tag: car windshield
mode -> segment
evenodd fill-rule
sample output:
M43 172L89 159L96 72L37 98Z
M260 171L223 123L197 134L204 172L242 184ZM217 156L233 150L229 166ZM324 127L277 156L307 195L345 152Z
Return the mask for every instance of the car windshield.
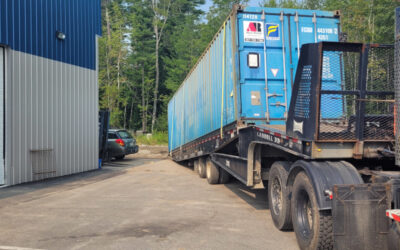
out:
M132 136L126 131L119 131L118 133L121 138L124 139L132 139Z

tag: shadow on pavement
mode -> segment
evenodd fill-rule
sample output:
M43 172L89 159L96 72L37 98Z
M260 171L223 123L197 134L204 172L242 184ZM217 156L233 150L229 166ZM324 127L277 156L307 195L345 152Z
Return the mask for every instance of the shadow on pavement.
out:
M140 166L151 162L158 161L158 159L127 158L123 160L113 161L103 164L102 168L80 173L47 179L8 187L0 188L0 209L4 205L1 200L12 197L19 196L24 196L23 200L28 200L37 199L53 192L69 190L81 187L93 183L98 182L124 174L128 168Z
M258 210L262 210L269 209L268 200L268 196L267 189L252 189L246 186L240 182L234 179L232 179L230 183L224 185L228 188L228 189L234 193L243 200L253 207Z
M231 179L229 183L224 185L228 188L228 189L234 193L243 200L253 207L258 210L264 210L269 209L268 200L268 196L267 189L252 189L244 185L244 184L237 180L233 177L231 177ZM193 166L189 165L187 162L179 163L181 162L176 162L176 163L185 168L193 171Z

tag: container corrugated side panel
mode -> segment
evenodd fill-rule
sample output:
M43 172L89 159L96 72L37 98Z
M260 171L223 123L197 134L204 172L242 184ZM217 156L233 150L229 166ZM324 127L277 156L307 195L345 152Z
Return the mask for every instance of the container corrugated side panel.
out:
M199 60L169 103L168 109L169 123L169 150L171 151L181 146L213 131L221 128L221 104L223 98L223 114L222 127L235 121L235 112L234 101L235 103L234 89L233 62L233 57L236 56L236 52L232 46L232 34L230 18L226 23L225 30L225 76L224 80L225 84L223 89L222 82L222 74L224 43L224 29L221 29L215 37L207 50Z
M98 168L98 136L97 75L96 71L40 57L25 53L7 49L6 105L6 184L11 185L90 170Z

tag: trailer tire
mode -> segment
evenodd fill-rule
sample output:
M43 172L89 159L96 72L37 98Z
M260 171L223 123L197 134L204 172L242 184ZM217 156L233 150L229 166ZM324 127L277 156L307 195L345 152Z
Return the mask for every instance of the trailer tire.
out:
M218 184L220 174L219 167L216 166L211 160L211 158L207 158L206 165L206 174L207 180L209 184Z
M199 158L198 161L198 173L200 178L206 178L206 166L205 159L203 158Z
M199 173L199 159L196 160L195 159L193 165L194 163L194 169L193 169L195 173Z
M292 191L291 209L293 226L300 249L333 249L332 215L330 210L325 210L319 211L319 209L314 189L308 177L304 172L299 172L295 179Z
M225 170L221 168L219 168L219 184L227 184L230 180L231 179L231 175Z
M278 161L273 163L269 172L268 191L268 202L272 219L276 228L280 230L288 230L292 229L292 225L291 210L288 187L286 186L288 175L290 168L290 162Z

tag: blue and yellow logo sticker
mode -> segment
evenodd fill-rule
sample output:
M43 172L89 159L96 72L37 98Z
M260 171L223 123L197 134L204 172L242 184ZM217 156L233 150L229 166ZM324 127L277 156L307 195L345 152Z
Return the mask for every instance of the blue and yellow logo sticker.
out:
M266 39L269 40L279 40L280 38L279 28L279 24L269 23L267 23L266 26Z

